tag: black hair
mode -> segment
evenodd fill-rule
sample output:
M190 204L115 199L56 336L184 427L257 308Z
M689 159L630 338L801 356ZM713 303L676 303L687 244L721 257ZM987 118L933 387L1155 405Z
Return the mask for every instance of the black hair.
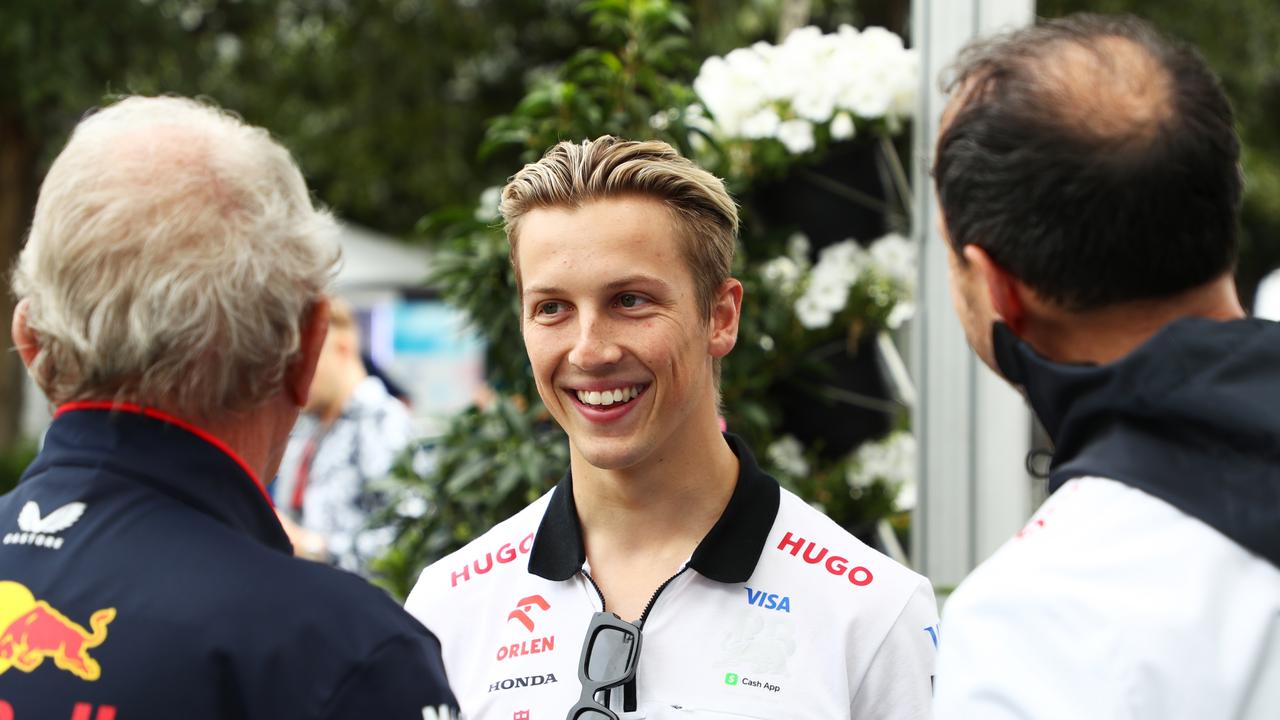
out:
M1201 285L1230 270L1235 263L1242 182L1232 108L1216 76L1193 48L1165 38L1139 18L1076 15L1046 22L970 46L960 55L946 89L957 94L936 148L934 176L945 223L955 252L972 243L984 249L995 261L1042 296L1070 310L1082 311L1131 300L1165 297Z

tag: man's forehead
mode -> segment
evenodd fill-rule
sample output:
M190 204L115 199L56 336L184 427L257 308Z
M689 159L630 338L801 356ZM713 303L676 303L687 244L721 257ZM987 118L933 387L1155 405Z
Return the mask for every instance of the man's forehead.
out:
M625 197L593 200L578 206L553 206L531 210L521 221L517 251L522 260L532 254L545 255L572 252L581 257L617 249L644 250L660 253L674 248L678 242L678 229L668 209L659 201L641 197Z

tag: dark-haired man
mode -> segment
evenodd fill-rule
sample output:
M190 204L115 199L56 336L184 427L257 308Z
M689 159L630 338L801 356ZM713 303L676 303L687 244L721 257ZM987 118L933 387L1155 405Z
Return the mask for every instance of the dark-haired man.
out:
M1161 38L1148 24L1135 20L1075 15L973 46L961 55L938 141L935 174L944 236L949 241L953 296L968 338L983 360L1024 392L1055 443L1049 498L1028 526L971 576L947 603L935 706L938 718L1280 718L1280 331L1275 323L1245 318L1232 280L1241 179L1231 108L1216 78L1194 50Z

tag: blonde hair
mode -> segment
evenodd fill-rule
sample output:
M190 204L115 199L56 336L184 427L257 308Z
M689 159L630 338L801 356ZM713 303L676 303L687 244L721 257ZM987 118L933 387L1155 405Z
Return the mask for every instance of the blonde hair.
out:
M737 207L721 180L679 154L673 147L661 141L626 141L608 135L579 143L561 142L551 148L539 161L524 166L503 188L500 206L519 289L520 279L517 254L520 220L527 213L538 208L561 207L575 208L594 200L636 194L658 200L666 206L683 237L683 252L694 280L699 306L704 317L709 317L720 285L730 277L738 228Z
M127 400L205 419L256 406L274 394L300 346L300 327L307 309L332 279L339 257L334 220L314 207L301 174L288 152L263 131L209 105L178 97L130 97L83 119L52 166L42 186L29 238L16 266L12 282L15 295L28 301L26 319L40 346L31 372L52 403L91 399Z

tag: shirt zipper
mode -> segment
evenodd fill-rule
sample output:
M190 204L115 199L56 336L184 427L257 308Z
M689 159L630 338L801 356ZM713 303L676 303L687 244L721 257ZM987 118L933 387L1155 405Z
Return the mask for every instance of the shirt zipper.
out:
M660 585L653 593L637 621L636 626L642 629L645 621L661 593L674 581L688 569L687 564ZM623 686L623 712L631 712L637 710L637 702L636 681L634 677ZM606 603L602 590L588 571L581 569L580 571L587 579L600 597L602 612L606 611ZM609 702L606 689L606 707Z

